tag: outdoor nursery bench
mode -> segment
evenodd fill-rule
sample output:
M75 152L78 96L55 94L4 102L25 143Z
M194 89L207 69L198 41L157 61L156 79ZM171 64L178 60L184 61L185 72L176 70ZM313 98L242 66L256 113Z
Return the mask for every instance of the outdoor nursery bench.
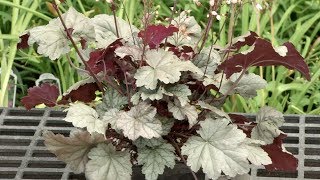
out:
M74 128L71 123L66 122L62 120L66 114L65 112L49 109L37 109L29 111L22 109L6 109L0 109L0 179L85 179L84 175L73 174L64 163L56 159L54 155L47 151L42 139L41 134L43 130L50 130L56 133L60 133L64 135L68 135L70 130ZM320 179L320 116L296 115L285 115L286 124L280 129L289 135L285 140L285 145L288 151L294 154L299 160L298 170L295 172L276 172L270 173L261 168L252 168L251 173L252 179L284 179L288 180L293 179ZM175 180L184 180L193 179L187 168L178 164L174 170L168 169L166 175L161 175L158 179ZM135 167L133 171L134 174L133 179L143 179L142 175L139 171L140 167ZM244 114L250 119L254 119L254 115ZM204 179L203 174L199 174L200 179Z

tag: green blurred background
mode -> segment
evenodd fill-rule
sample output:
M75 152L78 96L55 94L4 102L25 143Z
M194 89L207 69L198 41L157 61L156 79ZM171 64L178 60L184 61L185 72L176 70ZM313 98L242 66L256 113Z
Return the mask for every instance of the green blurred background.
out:
M227 44L230 28L234 30L234 37L243 34L250 30L256 32L263 37L269 40L276 46L288 41L292 42L305 59L310 68L312 77L311 81L306 81L299 73L280 67L254 68L250 70L261 76L269 82L267 88L258 92L258 97L251 99L245 99L238 95L231 96L224 105L225 110L231 112L257 112L259 108L265 105L272 106L285 113L312 114L320 114L320 6L320 0L267 0L247 1L243 0L242 8L234 11L227 5L221 6L217 13L222 16L220 21L214 21L213 28L209 33L210 37L218 38L217 44L221 46ZM11 70L17 75L17 89L16 106L20 106L20 98L26 95L28 88L34 85L36 79L43 73L51 73L60 79L63 92L80 79L79 74L69 64L68 60L64 57L54 61L37 54L33 48L22 50L15 48L19 40L19 35L27 29L36 26L47 24L49 20L57 16L50 1L40 0L0 0L0 45L1 81L0 106L8 106L8 83ZM178 13L184 10L189 10L201 26L206 27L209 0L202 0L202 6L198 6L191 0L153 0L152 11L156 13L155 22L162 21L171 16L171 9L176 1L176 9ZM60 4L59 7L63 13L71 6L89 17L103 13L112 14L110 7L106 1L86 0L66 0L64 4ZM117 2L117 16L129 21L140 28L143 12L143 0L122 0ZM265 8L259 11L256 7L257 2ZM71 58L75 59L76 55L72 51ZM221 33L217 32L222 29Z

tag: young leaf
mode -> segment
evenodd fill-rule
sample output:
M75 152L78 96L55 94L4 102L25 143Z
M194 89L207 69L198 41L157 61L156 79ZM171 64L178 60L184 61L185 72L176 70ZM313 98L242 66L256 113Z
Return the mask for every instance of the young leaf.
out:
M135 44L132 42L135 42L133 34L139 32L139 31L136 27L120 18L116 17L117 25L118 29L119 37L117 35L114 17L113 15L99 14L101 15L97 15L93 18L91 20L94 25L94 30L95 28L97 47L100 48L105 48L115 41L115 40L119 38L123 38L124 40L129 42L131 44Z
M88 131L75 130L70 132L70 137L65 137L60 134L55 134L50 131L45 131L43 134L44 139L44 143L48 150L55 154L59 160L66 162L74 173L80 173L84 172L86 163L88 162L88 152L97 144L104 141L104 136L100 134L96 134L90 135Z
M39 86L35 86L33 87L28 89L28 95L22 98L21 102L24 106L25 108L29 110L37 105L44 103L47 106L52 107L56 105L57 104L56 102L59 95L59 90L57 86L56 85L52 85L48 83L45 83Z
M263 141L255 140L248 138L247 137L244 143L244 147L248 150L249 154L248 159L251 163L258 166L263 165L267 165L272 164L271 158L268 155L261 147L262 145L266 145L265 144Z
M155 137L160 137L162 132L162 127L161 123L159 119L155 118L156 113L156 108L155 108L148 104L144 103L141 103L136 106L132 107L129 112L123 112L119 114L118 119L116 122L116 127L123 130L123 134L130 139L133 140L137 139L139 137L150 138L148 139Z
M283 171L296 171L298 166L298 161L292 154L287 152L282 143L283 139L287 137L285 134L280 134L279 136L274 139L272 144L267 144L269 145L262 146L262 149L267 152L270 157L272 161L272 164L268 165L265 166L266 169L270 171L274 170Z
M260 140L266 142L266 144L271 144L274 140L274 138L279 136L283 132L278 128L283 125L284 121L284 118L282 113L278 111L271 107L264 107L260 109L260 110L257 114L256 118L257 126L253 128L251 134L251 138L254 139Z
M89 78L79 81L71 86L63 95L62 100L59 101L60 104L67 104L65 103L80 101L86 103L92 102L96 97L96 96L95 92L100 89L99 88L94 79L90 77L91 78Z
M237 93L246 98L251 98L257 96L257 90L263 89L267 86L267 82L259 76L253 73L249 73L244 75L243 76L238 83L234 89L235 93ZM239 78L240 74L241 73L234 73L230 78L233 84Z
M82 103L75 103L70 105L70 107L65 111L68 111L67 115L64 119L65 121L70 122L76 127L85 128L87 128L87 131L91 133L91 134L95 132L99 133L104 134L107 125L103 123L104 122L99 119L99 116L97 112L92 108Z
M29 47L28 42L29 36L31 36L27 33L25 34L24 34L19 37L20 41L17 45L17 48L20 49L24 49Z
M137 80L135 84L139 87L145 86L145 88L153 90L157 87L158 80L166 84L173 83L179 81L181 75L181 71L190 71L196 73L202 74L201 70L194 65L191 61L181 61L171 52L166 51L162 49L157 50L151 50L146 52L146 61L149 66L144 66L138 69L134 77Z
M146 29L141 31L138 33L138 37L142 38L144 44L148 44L151 49L157 48L162 41L166 38L173 35L174 32L178 32L180 30L172 25L171 25L168 27L166 27L162 25L151 25L147 27L146 28Z
M124 105L128 104L128 102L127 97L123 96L116 90L112 88L109 88L106 90L101 103L96 106L96 109L101 118L101 115L105 114L103 113L111 109L116 109L120 110Z
M142 165L142 173L146 175L145 176L147 180L157 180L159 174L163 174L165 167L166 166L170 168L173 168L175 164L175 156L174 151L175 151L174 147L170 144L163 142L158 142L156 146L148 147L150 146L138 147L138 156L137 160L139 165Z
M30 36L28 40L28 44L31 45L36 42L39 45L37 51L40 54L47 56L52 60L58 59L61 55L68 53L70 49L69 45L70 43L66 35L66 33L61 23L60 19L57 18L50 21L48 25L42 26L38 26L29 30L29 34ZM95 33L94 28L89 19L82 14L78 12L71 6L66 13L61 16L67 26L68 30L72 30L72 36L75 42L80 42L81 38L87 41L94 41L95 37Z
M174 118L178 120L185 120L187 117L190 127L192 127L197 121L198 115L196 107L191 105L188 103L183 106L182 107L181 103L177 100L175 98L174 103L170 102L169 101L168 106L169 112L172 112Z
M168 95L169 96L173 96L177 97L180 102L182 106L184 106L190 101L188 97L189 96L192 94L191 91L187 85L183 84L177 84L177 85L166 87L165 90L164 94Z
M241 72L242 70L247 71L249 67L256 66L282 65L290 69L295 69L302 73L310 81L310 75L308 67L303 58L295 48L293 44L288 42L284 44L279 48L274 48L271 43L263 39L257 38L250 50L245 53L240 53L233 56L222 63L219 68L224 71L228 79L232 74L237 72Z
M217 179L221 174L221 172L231 177L235 177L237 174L241 174L248 173L250 169L249 166L249 162L247 161L248 155L248 151L241 145L245 140L246 136L241 130L237 129L237 125L230 124L229 120L224 118L220 118L215 120L208 118L206 120L200 123L201 128L196 132L201 136L193 136L188 139L186 143L182 146L181 150L182 154L188 156L187 165L191 167L192 170L196 172L202 167L203 172L211 179Z
M145 87L142 87L140 88L138 93L140 93L141 98L143 101L149 99L153 101L154 100L159 100L163 98L164 88L162 87L160 87L157 89L152 90L144 88Z
M130 161L130 153L127 151L116 151L114 146L112 144L108 144L100 143L87 154L90 159L88 163L87 163L85 172L86 176L89 180L110 180L108 179L117 180L130 180L132 172L132 165Z
M197 22L193 16L188 16L186 12L185 11L181 12L179 16L173 19L172 23L174 26L179 28L179 31L173 34L174 35L168 38L168 42L175 45L176 46L180 46L187 45L193 47L194 47L201 37L201 27Z

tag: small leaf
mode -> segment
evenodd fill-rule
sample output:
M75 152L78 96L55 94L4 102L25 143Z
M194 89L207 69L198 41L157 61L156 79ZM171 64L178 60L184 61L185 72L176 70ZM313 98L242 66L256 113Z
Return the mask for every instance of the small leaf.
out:
M164 142L160 142L159 145L151 147L146 146L138 148L138 156L137 160L139 165L142 165L142 173L146 175L145 176L147 180L157 180L159 175L164 173L165 166L170 167L168 168L173 168L175 164L175 156L174 151L175 151L174 147L170 144Z
M132 107L129 112L123 112L119 114L118 119L116 122L116 127L123 130L123 134L127 137L132 140L134 140L140 137L151 138L156 137L160 137L162 132L162 125L159 119L155 118L156 113L156 108L155 108L148 104L144 103L141 103L136 106Z
M178 32L179 29L171 25L168 27L166 27L162 25L150 25L144 30L143 30L138 33L138 37L142 38L144 43L144 44L148 44L151 49L153 49L159 46L160 43L166 38L173 35L174 32Z
M239 53L233 56L222 63L219 68L224 71L228 78L233 74L237 72L241 72L242 70L247 71L249 67L256 66L282 65L290 69L296 69L301 73L310 81L310 75L308 67L303 58L295 48L293 44L288 42L283 45L281 53L279 54L279 50L275 50L271 43L267 41L260 38L257 38L251 48L252 48L250 52L243 53ZM284 57L283 50L284 46L288 51Z
M91 149L88 155L90 159L86 166L85 174L88 180L125 180L130 180L132 172L132 165L130 161L130 155L128 151L116 151L112 144L106 144L102 143L98 144L96 148Z
M85 128L87 128L87 131L91 133L91 134L95 132L103 134L105 133L106 125L99 119L99 115L98 114L94 109L82 103L73 103L75 104L71 104L69 108L65 110L68 112L66 117L64 119L65 121L70 122L76 127Z
M181 71L190 71L196 73L202 74L201 70L189 61L181 61L171 52L166 51L162 49L157 50L151 50L146 52L146 61L149 66L144 66L138 69L134 77L137 80L135 84L139 87L145 86L145 88L153 90L157 87L158 80L166 84L173 83L179 81L181 75Z
M251 136L252 139L262 140L268 144L271 144L274 140L274 138L279 136L283 132L278 128L283 125L284 121L284 118L282 113L278 111L271 107L264 107L260 109L260 110L257 114L256 118L257 126L252 129Z
M248 73L250 74L244 74L234 89L235 93L239 93L242 96L246 98L251 98L257 96L257 90L263 89L267 86L267 82L259 76L253 73ZM240 74L241 73L234 73L230 78L233 84L239 78Z
M221 110L213 106L212 106L209 104L202 101L198 101L198 104L201 108L209 110L218 117L230 119L230 116L229 118L228 114Z
M71 86L63 95L62 100L59 101L59 104L66 104L69 102L73 102L80 101L86 103L92 102L96 97L96 96L95 92L100 89L99 88L94 79L90 77L91 78L89 78L79 81Z
M187 117L189 124L190 128L197 122L198 116L197 110L195 106L193 106L188 103L183 106L181 104L178 100L175 99L174 102L175 103L169 102L168 105L169 112L172 112L174 118L178 120L185 120Z
M35 86L31 88L28 89L28 95L22 98L21 102L24 106L25 108L29 110L37 105L44 103L47 106L52 107L58 104L56 102L59 95L59 90L57 86L56 85L52 85L48 83L45 83L39 86Z
M104 141L104 136L100 134L95 134L91 135L87 131L75 130L70 132L70 137L65 137L60 134L55 134L50 131L45 131L43 134L44 139L44 143L48 150L55 154L59 160L66 162L74 173L80 173L84 172L86 163L88 162L88 152L97 144Z
M20 38L20 42L17 44L17 48L20 49L24 49L29 47L28 43L29 35L30 37L29 33L27 33L22 35L18 38Z
M107 88L107 90L106 90L101 103L96 106L96 109L100 116L100 117L103 116L104 112L105 112L111 109L116 109L120 110L124 105L128 104L128 102L127 97L123 96L116 90L112 88Z
M250 168L249 163L247 160L248 156L248 151L241 145L245 140L246 136L241 130L237 129L237 125L230 124L229 120L224 118L220 118L215 120L208 118L200 123L201 128L196 132L201 136L191 136L187 141L181 148L181 153L188 156L187 164L192 170L196 172L202 167L203 172L211 179L216 179L221 176L221 172L231 177L235 177L238 174L244 174L249 172Z
M176 84L178 85L170 86L165 88L165 92L164 93L169 96L173 96L177 97L183 107L185 105L190 101L188 97L189 96L192 94L191 91L187 85L183 84Z
M157 89L152 90L144 88L145 87L142 87L140 88L138 93L142 92L141 93L141 95L140 95L142 100L146 100L149 99L153 101L154 100L159 100L163 98L163 94L164 90L163 87L160 87Z
M97 46L99 48L105 48L119 38L123 38L125 41L129 41L129 44L135 44L132 42L137 41L134 38L133 34L138 32L139 31L136 27L120 18L116 17L117 25L118 29L119 37L117 37L116 28L114 18L115 17L111 15L102 14L98 15L97 15L93 18L91 20L94 25L95 32L96 36Z
M244 147L248 150L249 154L248 159L251 163L258 166L263 165L267 165L272 164L271 158L268 155L261 147L261 145L265 145L265 143L263 141L255 140L249 138L248 137L244 143Z
M202 33L201 27L197 22L193 16L188 16L186 12L184 10L179 16L173 19L172 24L180 30L172 35L174 36L172 36L168 38L168 42L176 46L181 46L185 45L193 47L195 46L201 37Z
M283 139L287 137L285 134L280 134L279 136L274 139L272 144L267 144L269 145L262 146L262 149L267 152L270 157L272 161L272 164L268 165L265 166L266 169L270 171L274 170L281 171L296 171L298 166L298 161L292 154L287 152L282 143L283 143Z

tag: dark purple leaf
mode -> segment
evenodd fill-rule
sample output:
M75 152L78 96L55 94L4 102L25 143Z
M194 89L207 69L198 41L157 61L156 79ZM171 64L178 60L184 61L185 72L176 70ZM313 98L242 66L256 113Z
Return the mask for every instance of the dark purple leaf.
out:
M172 25L171 25L168 27L166 27L162 25L151 25L146 28L147 29L140 31L137 36L142 38L144 43L149 45L150 48L153 49L159 46L160 43L166 38L173 35L174 32L178 32L180 30Z
M234 50L238 50L242 47L246 45L248 46L252 46L256 40L256 39L260 37L254 32L250 31L249 34L242 36L238 37L238 40L231 45L230 49Z
M24 97L23 97L21 101L25 108L29 110L37 105L44 103L47 106L52 107L56 105L57 104L56 102L59 95L59 91L58 86L47 83L45 83L39 86L35 86L31 88L28 89L28 95Z
M25 34L19 37L20 38L20 42L17 44L17 48L20 49L24 49L29 47L28 43L29 35L30 34Z
M266 169L270 171L277 171L275 170L282 171L296 171L297 169L298 164L298 160L291 154L283 151L282 147L283 139L287 137L285 134L281 134L276 138L274 139L273 143L268 145L262 146L262 149L267 152L272 161L272 164L268 165L265 166Z
M254 46L253 50L245 54L239 53L231 57L222 63L218 68L224 71L228 79L232 74L243 71L241 70L247 71L249 67L256 66L282 65L290 69L295 69L302 73L306 78L308 80L310 80L310 75L308 67L303 58L295 48L293 44L288 42L283 45L287 50L286 54L282 56L275 50L271 43L267 41L260 38L257 38L253 45Z
M61 104L66 104L72 102L79 101L87 103L92 102L96 97L96 96L95 92L100 89L96 83L97 82L88 82L90 83L85 83L81 85L77 88L72 90L68 93L63 95L62 99L57 103Z

